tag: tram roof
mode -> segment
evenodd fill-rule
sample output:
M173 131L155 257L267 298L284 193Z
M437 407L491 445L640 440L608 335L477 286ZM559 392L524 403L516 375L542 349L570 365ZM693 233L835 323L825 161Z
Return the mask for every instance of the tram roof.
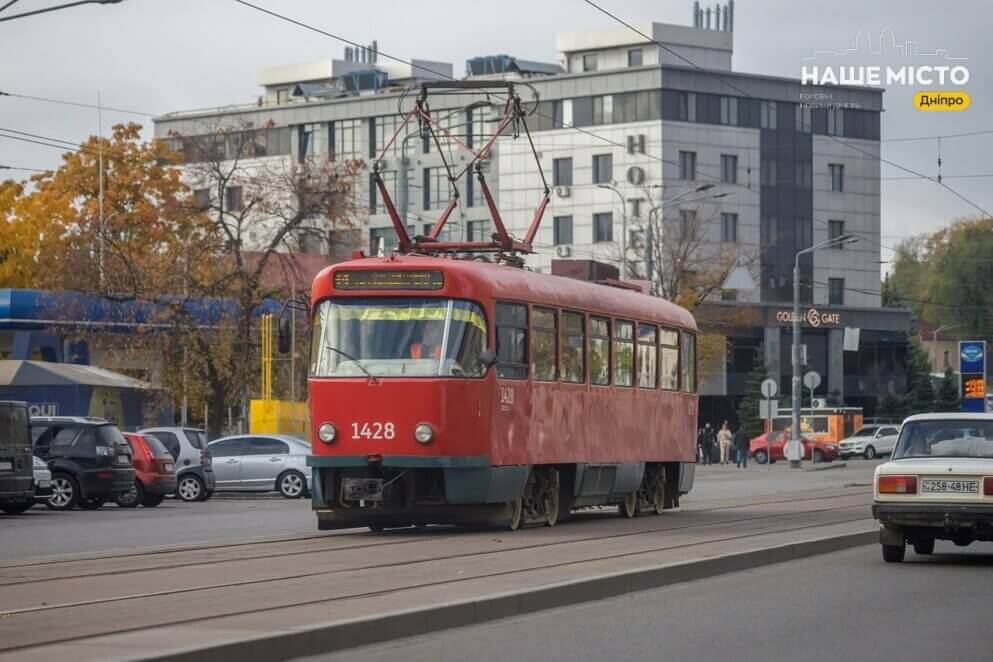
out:
M343 269L428 269L439 270L485 293L489 297L583 311L617 317L663 322L689 329L698 329L693 316L685 309L669 301L622 288L560 276L539 273L516 267L474 260L440 258L431 256L409 255L388 257L370 257L339 263L325 268L316 278L313 290L314 302L333 293L332 274ZM414 290L390 291L393 296L423 296L426 292ZM379 296L387 292L375 291ZM359 294L351 290L350 295Z

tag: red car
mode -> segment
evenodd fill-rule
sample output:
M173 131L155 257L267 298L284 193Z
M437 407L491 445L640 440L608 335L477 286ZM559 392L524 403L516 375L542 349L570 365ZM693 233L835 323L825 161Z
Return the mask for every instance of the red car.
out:
M780 430L760 435L750 440L750 454L758 464L764 464L771 458L772 463L785 459L785 446L788 438L785 431ZM837 456L837 450L834 445L805 438L801 438L803 449L804 459L816 462L833 462Z
M119 506L127 508L136 508L139 504L147 507L154 507L160 504L166 495L175 491L177 486L177 480L175 472L174 459L165 446L155 436L124 432L123 434L132 449L135 474L134 488L114 499Z

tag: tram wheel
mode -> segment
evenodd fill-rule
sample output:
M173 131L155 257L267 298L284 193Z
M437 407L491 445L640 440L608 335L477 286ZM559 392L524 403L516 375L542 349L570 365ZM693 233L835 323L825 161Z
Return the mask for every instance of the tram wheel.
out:
M637 491L634 491L625 496L621 504L619 504L619 514L625 518L633 518L639 513L639 496Z
M551 527L557 524L559 516L559 505L560 500L559 491L559 485L547 485L543 495L543 504L545 516L545 522L547 526Z
M523 522L523 502L521 498L517 498L507 503L507 507L509 515L509 520L506 526L509 530L514 531L520 529Z
M665 484L662 480L656 480L653 485L652 494L653 512L657 515L663 515L665 497L664 488Z

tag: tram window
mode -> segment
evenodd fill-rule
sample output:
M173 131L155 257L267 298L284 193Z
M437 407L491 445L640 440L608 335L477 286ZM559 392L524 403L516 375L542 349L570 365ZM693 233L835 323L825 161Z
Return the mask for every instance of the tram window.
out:
M682 332L682 347L681 360L682 386L684 391L691 393L696 391L696 373L695 336L687 332Z
M495 318L497 330L497 375L502 378L523 379L527 378L527 329L528 323L527 306L521 304L497 303L495 307Z
M679 390L679 351L678 332L664 328L660 330L661 380L661 388L665 390Z
M556 312L551 310L534 308L532 314L531 340L532 344L532 365L533 375L536 380L547 381L554 381L556 377Z
M563 381L574 383L583 383L585 379L585 343L584 318L582 314L578 313L563 312L561 320L560 359L560 371Z
M602 318L590 317L590 346L589 350L590 370L590 383L598 385L606 385L610 383L610 369L609 365L610 349L610 321Z
M658 365L657 356L657 329L654 325L638 324L638 386L644 388L657 388Z
M634 358L633 323L625 321L615 321L614 328L613 357L613 368L614 384L620 386L633 386Z

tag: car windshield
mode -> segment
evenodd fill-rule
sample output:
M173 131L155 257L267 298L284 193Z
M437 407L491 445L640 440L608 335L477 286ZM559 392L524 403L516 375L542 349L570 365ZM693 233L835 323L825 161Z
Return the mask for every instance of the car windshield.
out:
M206 449L206 439L204 433L199 430L187 429L183 432L193 447L201 450Z
M993 420L946 419L915 421L904 424L893 454L893 459L924 457L968 458L993 458Z
M869 427L864 427L855 432L852 436L858 437L867 436L873 436L879 428L871 426Z
M129 447L125 439L117 426L110 424L97 426L96 431L96 441L97 445L108 446L120 446Z
M162 442L155 436L148 434L144 434L143 436L151 454L155 457L165 457L172 458L168 450Z
M476 304L448 299L416 298L360 298L323 301L315 310L310 373L315 377L360 377L367 374L382 377L480 376L484 370L478 358L486 346L486 324L483 312Z

